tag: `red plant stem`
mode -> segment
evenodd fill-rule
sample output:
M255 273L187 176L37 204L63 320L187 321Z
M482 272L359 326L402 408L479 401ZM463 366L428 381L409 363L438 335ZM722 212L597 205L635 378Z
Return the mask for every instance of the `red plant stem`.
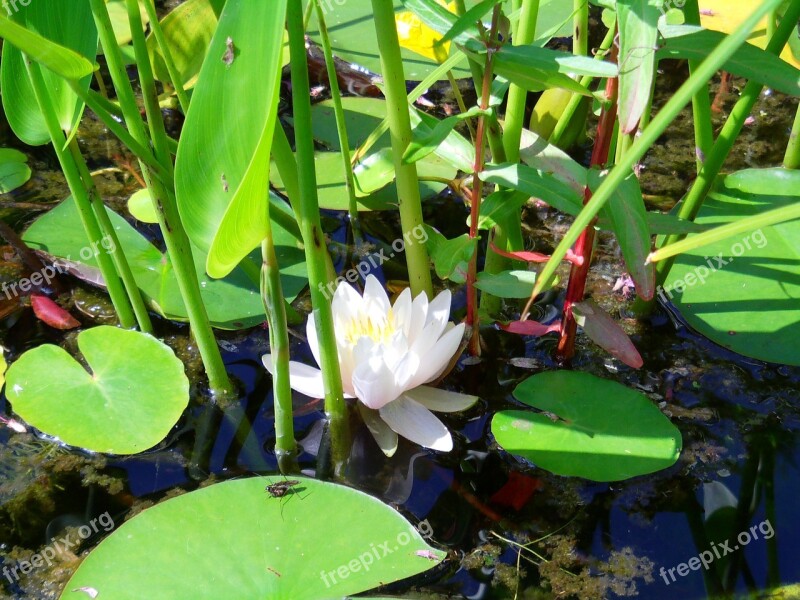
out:
M483 183L479 175L484 168L485 159L486 115L479 116L475 142L476 146L475 159L473 166L474 173L471 198L470 229L469 233L470 239L478 238L478 223L483 190ZM467 275L467 313L466 322L472 329L472 334L470 340L470 352L474 357L480 354L479 318L477 311L477 291L475 284L477 277L477 265L478 253L476 247L470 260ZM492 63L501 6L497 5L494 11L487 49L487 55L480 101L480 108L486 111L489 107L492 79Z
M568 361L573 357L577 325L573 312L573 304L583 301L586 283L591 264L595 234L594 221L582 232L574 248L574 254L582 259L581 264L572 264L564 305L560 336L556 354L558 360L563 362ZM597 135L591 159L591 166L604 166L607 162L617 114L618 78L609 78L606 85L607 104L603 107L597 129ZM584 204L588 203L592 196L591 189L586 185L584 192ZM615 49L611 56L611 60L616 60Z

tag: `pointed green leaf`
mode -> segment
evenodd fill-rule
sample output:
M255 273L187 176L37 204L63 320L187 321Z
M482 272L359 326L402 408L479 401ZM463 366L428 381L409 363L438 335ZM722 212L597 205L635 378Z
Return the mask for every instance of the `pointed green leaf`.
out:
M660 6L664 0L617 0L617 6L619 33L619 122L623 133L632 133L637 129L644 112L649 105L655 70L658 33L658 20L661 15Z

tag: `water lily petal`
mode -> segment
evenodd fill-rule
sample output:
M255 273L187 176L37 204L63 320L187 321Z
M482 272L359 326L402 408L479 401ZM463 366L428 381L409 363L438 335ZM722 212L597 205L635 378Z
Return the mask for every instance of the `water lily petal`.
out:
M453 449L453 442L450 433L441 421L423 405L406 396L402 395L396 400L381 408L379 412L382 419L398 434L424 447L446 452Z
M308 315L306 330L307 340L311 351L317 365L321 367L320 351L315 322L314 314L313 312Z
M465 326L463 323L449 329L426 353L420 353L420 364L418 369L412 379L412 388L429 382L440 376L451 360L457 351L463 338Z
M438 412L457 412L465 410L474 405L480 399L476 396L468 395L423 385L404 392L403 396L413 399L430 410Z
M357 316L361 310L363 305L363 298L352 286L346 283L340 283L336 289L332 301L332 311L336 319L345 324L351 319ZM342 327L336 327L337 332L344 331Z
M394 374L386 365L381 357L373 357L369 361L358 364L353 373L353 387L357 398L368 407L377 410L396 399L401 391L396 388Z
M378 411L371 409L358 402L357 406L365 424L378 445L386 456L390 457L394 455L397 449L398 443L398 435L383 420L380 416Z
M428 304L428 299L426 294L422 291L412 302L412 313L410 326L408 334L408 342L410 346L413 346L423 329L427 320Z
M405 336L408 337L411 325L412 313L412 298L410 288L405 288L398 296L392 308L395 329L402 331Z
M322 373L319 369L294 361L290 361L289 365L290 371L290 384L293 389L303 394L312 398L324 398L324 386L322 377ZM274 366L271 354L262 355L262 362L271 375L274 371Z
M367 275L363 296L364 306L367 314L377 319L386 320L391 306L388 296L384 288L378 279L373 275Z
M441 335L449 320L452 295L449 290L444 290L435 297L428 307L426 323L426 329L433 326L437 337Z

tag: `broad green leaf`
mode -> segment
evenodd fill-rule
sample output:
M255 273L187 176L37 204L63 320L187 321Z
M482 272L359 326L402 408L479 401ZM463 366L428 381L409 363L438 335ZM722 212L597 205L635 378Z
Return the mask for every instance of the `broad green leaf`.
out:
M771 88L793 96L800 96L800 70L778 57L746 42L726 62L722 68L726 71L745 78L751 79ZM665 38L663 47L657 51L657 59L692 59L703 60L726 36L718 31L699 30L683 35Z
M99 598L145 598L149 600L253 598L304 600L342 598L419 574L439 564L447 554L428 545L419 533L429 531L424 524L418 531L395 510L372 497L349 487L297 476L284 498L272 497L265 487L275 484L287 485L287 479L279 476L239 479L213 485L162 502L120 525L85 558L64 589L61 600L86 600L84 589L96 589Z
M126 0L106 0L106 6L118 46L123 47L131 43L132 37L129 18L126 4ZM149 18L145 8L142 5L142 0L138 0L139 11L143 26L146 27L149 22Z
M644 113L649 104L655 71L655 53L658 36L658 20L661 15L660 6L664 0L617 0L617 7L619 34L619 121L622 132L627 134L635 132Z
M528 166L553 175L559 180L570 187L582 200L585 188L588 182L587 169L558 147L549 143L546 139L527 129L523 129L521 137L520 159Z
M65 79L77 81L79 85L88 90L94 68L93 60L97 52L98 36L88 1L66 3L59 0L37 0L24 5L20 4L13 21L0 15L0 34L4 39L0 69L0 83L3 105L8 121L17 137L29 145L43 145L51 140L30 83L23 59L23 51L33 60L44 66L42 74L62 130L71 132L76 128L82 114L84 106Z
M260 250L255 252L248 259L252 277L239 267L223 280L210 279L204 272L205 253L193 246L193 253L201 291L212 325L221 329L240 329L257 325L264 321L264 310L259 293L258 274L261 264ZM188 317L170 259L122 218L108 208L108 213L137 282L152 308L169 319L187 321ZM36 220L23 235L23 239L33 248L44 250L50 255L82 266L82 271L99 273L86 239L75 204L70 198ZM289 302L308 284L303 253L298 246L297 240L274 222L273 231L284 293Z
M511 270L495 274L484 272L479 273L475 286L482 291L497 297L518 299L529 298L536 280L536 271Z
M488 196L481 202L478 229L489 229L499 224L502 227L509 223L509 219L516 213L518 213L521 207L529 201L530 195L521 192L510 190L503 190L493 193Z
M474 37L477 32L476 23L483 20L493 9L495 6L504 0L484 0L467 11L455 21L451 27L439 42L443 44L450 41L458 39L461 34L472 29L474 31L470 37ZM409 2L406 2L407 7Z
M743 355L765 361L800 366L800 301L800 220L793 220L722 240L679 256L659 296L672 301L690 326L720 345ZM800 200L800 172L778 169L745 170L720 178L700 211L697 222L706 225L732 223L770 210L797 205Z
M65 443L93 451L117 454L135 454L147 450L162 440L178 420L189 403L189 382L184 372L184 366L171 349L153 337L144 333L107 326L101 326L83 331L77 337L77 345L90 371L59 346L44 344L26 352L8 368L6 393L15 413L43 432L57 437Z
M475 158L475 148L473 143L454 130L451 130L438 146L434 149L434 153L442 160L459 170L469 174L473 173ZM414 107L410 112L410 121L413 128L421 134L426 131L431 131L437 127L438 119ZM418 168L423 163L419 161Z
M134 193L129 199L127 205L128 210L135 219L144 223L153 224L158 223L158 216L152 201L152 197L148 189L144 188Z
M225 0L188 0L176 7L160 21L161 27L168 44L171 56L179 73L184 86L193 85L202 65L218 23L217 15L224 6ZM147 43L156 78L165 82L171 81L161 52L153 35L148 36Z
M513 394L517 400L543 412L505 410L495 414L491 424L491 431L502 448L532 462L537 466L562 476L575 476L597 481L618 481L664 469L675 463L681 451L682 441L680 432L645 395L611 381L578 371L551 371L532 376L517 386Z
M638 180L632 171L621 185L617 187L609 201L600 213L608 220L620 246L628 272L636 284L636 293L645 300L652 299L655 292L655 268L653 264L645 264L651 249L651 236L647 218L647 213ZM594 190L599 187L605 176L595 168L589 171L590 187Z
M456 238L449 240L434 228L426 224L424 226L428 236L426 244L437 275L440 279L449 279L457 283L462 283L466 280L467 268L468 263L474 253L477 246L477 238L471 239L467 233Z
M176 162L175 181L179 209L190 238L199 247L208 252L206 271L213 277L224 277L265 238L270 151L277 113L286 0L267 2L250 2L246 0L227 0L196 86L179 144Z
M21 152L8 148L0 148L0 193L8 193L24 185L31 178L31 170L27 164L27 156Z
M541 200L553 207L568 214L577 214L582 209L583 196L551 174L520 164L508 164L488 167L479 175L483 181L496 184L526 193L530 196Z

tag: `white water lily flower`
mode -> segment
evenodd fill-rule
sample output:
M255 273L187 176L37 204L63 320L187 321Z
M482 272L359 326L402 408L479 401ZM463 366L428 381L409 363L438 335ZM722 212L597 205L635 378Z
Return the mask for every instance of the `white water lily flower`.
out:
M392 307L386 292L376 278L371 275L367 277L363 297L348 283L339 285L331 302L342 380L345 396L359 399L359 408L367 426L386 455L391 456L397 448L398 434L425 447L448 452L453 448L452 436L444 425L431 411L452 412L464 410L476 402L478 398L424 385L441 377L459 347L464 333L464 324L455 325L449 321L451 294L447 289L430 302L424 292L412 300L410 289L403 290ZM290 380L292 388L310 397L319 398L324 396L322 372L318 369L293 361L290 365ZM313 312L309 317L307 327L308 341L317 364L321 364ZM273 372L272 356L268 354L262 358L267 371Z

